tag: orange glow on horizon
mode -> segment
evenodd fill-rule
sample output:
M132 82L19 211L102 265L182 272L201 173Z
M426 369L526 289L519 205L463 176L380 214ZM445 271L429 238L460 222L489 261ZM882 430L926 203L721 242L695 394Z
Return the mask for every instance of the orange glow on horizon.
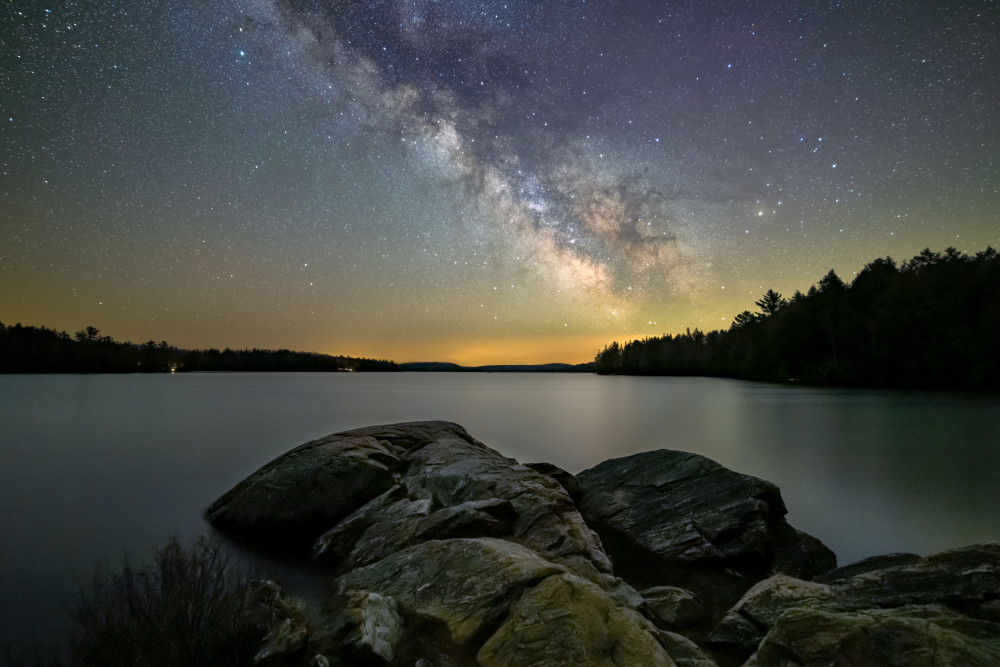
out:
M556 363L578 364L593 361L597 353L613 341L608 335L587 335L583 336L500 338L463 338L410 341L367 341L362 344L332 345L329 353L391 360L399 363L412 362L448 362L466 366L499 365L522 365ZM637 336L618 337L619 343ZM344 352L349 349L353 350L364 349L364 353Z

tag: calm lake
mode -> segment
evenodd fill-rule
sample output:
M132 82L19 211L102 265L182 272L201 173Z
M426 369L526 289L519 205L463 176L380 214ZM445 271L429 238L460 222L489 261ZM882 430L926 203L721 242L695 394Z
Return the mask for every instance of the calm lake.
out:
M209 503L260 466L298 444L337 431L373 424L429 419L455 420L482 442L521 462L548 461L575 473L607 459L667 447L700 453L733 469L771 480L780 486L792 525L821 539L836 552L841 564L879 553L910 551L924 554L970 543L1000 539L1000 395L986 395L821 389L702 378L653 378L552 374L397 374L237 374L0 376L0 645L49 640L73 628L67 612L101 560L114 566L126 552L140 562L172 534L188 537L209 531L200 514Z

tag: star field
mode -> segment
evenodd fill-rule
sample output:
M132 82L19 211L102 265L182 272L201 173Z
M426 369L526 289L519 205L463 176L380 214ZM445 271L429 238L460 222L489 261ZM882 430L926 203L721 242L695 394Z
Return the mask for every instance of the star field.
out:
M364 3L282 0L77 3L6 2L0 22L0 320L74 330L93 324L119 340L165 339L178 347L275 347L396 359L491 363L584 362L610 340L725 327L765 291L805 291L832 267L846 280L876 257L908 258L926 247L975 251L1000 244L1000 84L1000 6L990 0L952 5L893 2L687 2L378 0Z

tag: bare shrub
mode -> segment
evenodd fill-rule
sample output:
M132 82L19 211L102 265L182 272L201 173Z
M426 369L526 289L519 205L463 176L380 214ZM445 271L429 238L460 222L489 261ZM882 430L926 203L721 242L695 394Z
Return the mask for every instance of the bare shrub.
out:
M255 579L234 565L218 543L202 537L187 549L174 538L157 552L151 566L136 571L126 559L120 574L97 574L92 593L84 595L74 614L81 631L71 642L71 664L85 667L211 665L215 666L248 665L268 629L269 613L255 598Z

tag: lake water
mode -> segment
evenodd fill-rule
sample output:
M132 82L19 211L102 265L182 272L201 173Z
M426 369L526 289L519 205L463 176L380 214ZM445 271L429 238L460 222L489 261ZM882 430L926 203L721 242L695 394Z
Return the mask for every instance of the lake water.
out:
M115 565L126 552L139 561L173 534L186 537L209 531L200 514L209 503L258 467L296 445L336 431L373 424L429 419L457 421L479 440L522 462L547 461L576 473L603 460L661 447L697 452L738 471L762 477L780 485L791 524L825 541L844 564L870 555L899 551L930 553L970 543L1000 539L1000 396L823 389L704 378L653 378L554 374L400 374L211 374L52 376L0 376L0 644L50 640L73 628L66 613L101 561Z

